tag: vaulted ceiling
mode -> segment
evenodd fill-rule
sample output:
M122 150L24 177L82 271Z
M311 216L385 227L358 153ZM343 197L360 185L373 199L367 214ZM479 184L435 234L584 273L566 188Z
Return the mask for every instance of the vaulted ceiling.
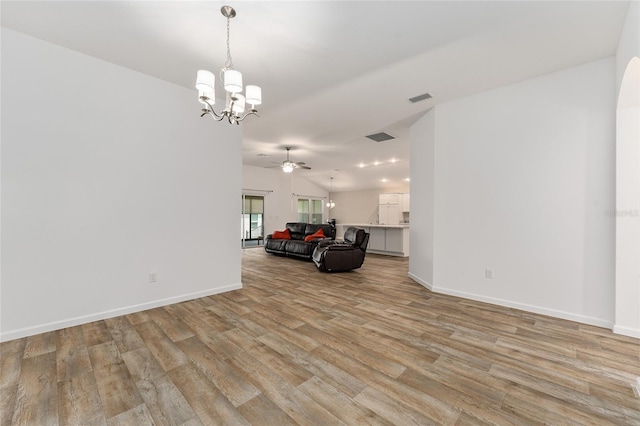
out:
M264 92L259 118L251 117L244 122L243 163L263 168L286 159L285 146L292 146L291 160L305 162L313 169L293 171L328 189L331 176L335 177L332 188L338 191L399 186L409 174L408 126L434 105L546 73L614 55L630 1L598 1L262 1L258 2L176 1L2 1L1 25L192 89L197 69L205 68L215 72L223 66L226 56L226 21L219 11L222 5L231 4L239 14L231 22L231 51L235 67L243 73L245 83L261 85ZM397 138L386 142L373 142L364 135L385 131ZM434 98L413 104L407 99L428 92ZM194 114L200 113L194 88ZM211 121L211 126L229 125Z

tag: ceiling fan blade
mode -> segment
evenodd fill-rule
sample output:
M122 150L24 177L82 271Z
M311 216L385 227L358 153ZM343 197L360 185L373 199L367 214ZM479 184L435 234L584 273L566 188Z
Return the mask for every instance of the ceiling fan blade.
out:
M312 168L307 166L302 165L298 165L297 168L306 169L304 170L309 170Z
M302 166L306 164L306 162L296 162L295 164L299 166Z

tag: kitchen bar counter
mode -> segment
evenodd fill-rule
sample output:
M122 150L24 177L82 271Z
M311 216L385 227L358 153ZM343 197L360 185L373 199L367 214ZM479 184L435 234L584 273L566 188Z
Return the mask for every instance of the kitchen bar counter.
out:
M363 229L370 234L367 251L372 253L396 256L405 257L409 257L409 224L386 225L382 224L348 223L344 224L337 224L337 237L342 238L344 234L344 230L351 225Z
M353 226L362 228L366 227L373 228L373 227L378 228L409 228L410 224L376 224L356 223L350 223L346 224L337 224L337 226L342 226L346 228L346 227Z

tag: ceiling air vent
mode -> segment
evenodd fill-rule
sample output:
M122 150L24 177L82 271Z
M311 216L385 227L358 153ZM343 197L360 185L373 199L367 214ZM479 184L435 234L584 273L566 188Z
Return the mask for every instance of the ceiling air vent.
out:
M432 95L429 93L425 93L411 98L408 100L412 103L420 102L421 101L432 98Z
M395 137L391 135L384 132L380 132L382 133L371 134L373 135L367 135L366 138L368 138L376 142L381 142L389 140L395 139Z

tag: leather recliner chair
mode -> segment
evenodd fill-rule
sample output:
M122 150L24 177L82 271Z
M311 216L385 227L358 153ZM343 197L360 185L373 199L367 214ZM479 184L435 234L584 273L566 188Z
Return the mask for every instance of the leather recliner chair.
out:
M364 229L353 227L348 227L345 232L343 241L321 241L313 252L312 259L320 271L327 272L340 272L360 268L363 264L369 239L369 233L365 232Z

